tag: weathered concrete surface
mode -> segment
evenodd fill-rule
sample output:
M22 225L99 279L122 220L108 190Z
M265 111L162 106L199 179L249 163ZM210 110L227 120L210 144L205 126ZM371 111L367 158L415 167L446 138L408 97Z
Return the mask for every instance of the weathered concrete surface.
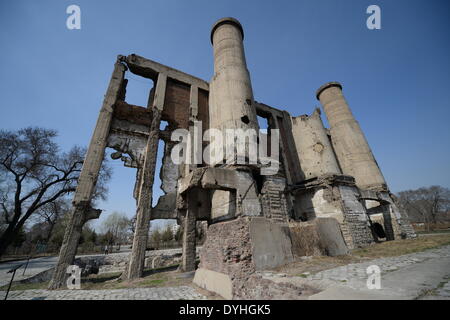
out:
M323 125L320 115L320 110L316 109L311 116L304 115L292 118L292 129L297 152L301 169L304 175L304 179L308 179L321 176L325 174L341 174L341 171L326 131Z
M211 214L210 216L212 221L216 222L222 220L227 220L235 217L236 213L236 193L232 191L222 190L212 190L211 193L212 197L211 198L211 202L215 204L211 209Z
M250 79L250 75L247 68L243 44L243 32L242 27L238 21L232 18L224 18L216 22L213 27L211 33L211 39L214 51L214 75L210 83L210 94L209 98L210 118L210 128L220 129L224 134L226 129L254 129L258 133L259 126L257 120L252 88ZM226 159L228 164L236 163L235 154L230 158ZM234 146L234 141L230 142L226 142L225 146L230 149ZM220 163L223 159L215 159L215 163Z
M185 272L194 271L196 267L196 216L195 203L191 203L193 199L188 199L188 209L186 210L186 214L183 220L184 227L183 232L183 250L181 270Z
M186 176L178 180L178 192L182 194L193 188L199 187L206 189L235 190L236 196L236 207L237 215L259 216L262 212L261 204L255 182L251 173L244 168L238 168L233 170L222 168L197 168ZM217 203L211 203L212 208L220 208L223 204L223 199L217 199ZM232 218L231 214L229 217Z
M83 225L86 221L99 217L101 210L96 210L91 207L91 200L94 193L96 184L105 153L105 149L113 116L113 107L116 102L123 91L124 75L127 68L118 59L115 64L107 92L105 96L91 140L84 160L73 201L74 206L65 233L62 245L60 250L58 263L56 267L54 275L49 285L49 289L57 289L64 285L67 276L66 271L68 266L71 265L75 257Z
M157 205L152 209L151 220L160 219L176 219L177 217L176 204L177 192L172 192L167 194L161 195L158 199Z
M344 219L345 219L343 224L341 224L341 228L345 240L349 249L352 249L358 247L363 247L375 243L371 232L369 226L368 218L364 207L360 201L358 201L359 191L356 187L348 186L339 186L339 191L341 195L341 203L345 214Z
M259 216L262 210L255 182L250 172L243 170L233 170L216 168L212 168L207 170L202 180L202 188L226 188L235 189L237 194L236 199L238 202L238 215ZM220 205L220 203L212 203L212 206Z
M355 178L357 186L364 189L386 189L386 182L374 157L364 134L352 113L342 93L342 86L336 82L332 82L326 84L317 90L317 97L323 107L330 125L330 129L332 141L342 172Z
M324 255L335 256L347 254L349 251L343 237L340 225L335 218L318 218L305 222L289 222L290 235L292 243L292 251L296 259L304 256L311 256Z
M331 256L335 256L348 254L349 251L344 240L340 226L337 220L333 218L318 218L315 220L319 236L322 246L325 250L325 254Z
M286 192L286 188L287 182L285 177L279 176L265 176L264 179L263 186L261 189L261 193L260 200L261 198L262 209L264 217L271 219L272 222L282 223L286 223L289 218L289 213L288 196Z
M388 211L391 218L394 238L396 239L409 238L413 238L417 237L417 236L411 224L405 211L400 208L396 201L395 196L389 193L385 192L381 192L378 194L380 198L386 202L389 203L388 207Z
M286 264L293 261L293 255L291 245L291 241L289 232L289 228L287 224L276 224L265 218L253 217L250 222L250 234L253 252L252 252L254 264L256 270L262 270Z
M232 291L232 282L229 275L219 272L202 268L196 270L193 282L200 287L210 291L218 294L224 298L229 300L233 298Z
M339 179L339 176L326 178L326 176L321 176L318 180L311 182L311 186L306 185L305 190L300 190L296 197L299 208L309 220L316 218L333 218L339 223L341 231L348 249L365 246L375 242L369 227L369 223L365 208L359 199L360 194L358 188L350 181L346 182L345 179Z
M219 222L209 226L207 233L207 239L200 253L200 267L196 276L194 282L205 288L209 288L220 295L226 294L226 298L230 297L229 283L231 282L231 298L236 299L252 299L255 294L273 296L279 296L281 288L279 288L271 293L258 293L256 288L262 288L268 285L259 277L253 275L256 271L281 265L293 261L293 256L288 224L275 223L269 219L261 217L252 217L244 216L230 221ZM226 289L217 289L217 281L224 285ZM286 293L292 293L289 288ZM297 292L298 288L292 289Z
M140 182L137 204L136 223L132 251L126 277L128 279L133 279L141 277L143 272L145 260L145 254L147 243L150 224L153 187L159 138L161 116L161 112L163 108L164 102L167 75L160 73L156 85L155 95L153 101L149 99L149 108L152 108L153 116L149 130L149 134L145 154L145 158L142 170L142 176Z
M234 296L245 287L245 282L251 273L255 272L255 267L253 259L252 244L250 233L250 217L242 217L230 221L220 222L210 225L207 231L207 238L200 253L200 264L199 268L221 273L229 276L232 282L232 295ZM213 284L209 285L203 281L203 286L213 287ZM211 277L201 279L214 281Z

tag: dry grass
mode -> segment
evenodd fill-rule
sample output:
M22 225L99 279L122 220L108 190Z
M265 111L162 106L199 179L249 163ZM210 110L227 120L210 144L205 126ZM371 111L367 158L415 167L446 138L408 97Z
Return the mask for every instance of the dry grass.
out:
M383 257L391 257L418 252L450 244L450 234L446 235L437 235L421 236L415 239L402 240L398 240L374 244L368 247L354 250L349 255L332 257L326 256L316 256L303 258L302 260L294 262L288 265L274 269L278 272L281 272L296 276L305 277L308 273L313 274L325 270L353 263L357 263Z
M179 277L180 273L172 269L177 266L172 266L153 270L145 270L143 278L138 279L131 281L123 281L119 279L121 272L99 274L97 275L91 275L81 279L81 289L86 290L120 289L131 288L162 287L189 285L192 285L192 278L183 278ZM36 283L22 283L14 282L11 287L11 291L38 289L46 289L48 285L48 282ZM0 287L0 291L4 291L7 290L7 285ZM65 288L60 289L64 290Z
M49 283L50 282L32 283L21 283L13 282L13 283L10 290L13 291L31 290L34 289L46 289ZM8 285L5 285L0 287L0 291L6 291L8 287Z
M397 240L375 244L365 248L353 250L352 255L364 258L375 258L396 256L418 252L450 244L450 234L446 235L439 235L421 236L415 239Z
M450 230L450 222L439 222L435 224L431 223L426 223L428 224L423 223L419 224L420 223L412 223L413 229L417 232L449 232Z
M142 278L130 281L123 281L119 279L120 274L109 274L93 275L83 280L81 285L82 289L87 290L119 289L132 288L161 287L170 287L175 286L190 285L193 279L189 278L178 278L179 273L175 271L168 271L166 272L159 272L148 275Z

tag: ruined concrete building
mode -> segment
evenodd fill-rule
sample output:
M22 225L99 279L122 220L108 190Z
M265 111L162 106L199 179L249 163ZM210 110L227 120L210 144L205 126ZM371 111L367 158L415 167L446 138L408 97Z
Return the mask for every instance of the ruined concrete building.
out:
M193 282L227 298L250 297L260 284L250 279L255 271L273 268L293 261L298 257L317 254L340 255L353 248L367 246L383 238L390 240L416 236L405 215L397 205L376 162L364 134L344 98L342 85L336 82L326 83L315 92L330 125L329 129L324 127L319 108L309 115L293 116L286 111L258 102L254 98L243 46L244 33L241 24L233 18L225 18L216 22L211 31L211 41L214 52L214 77L208 82L134 54L118 57L87 153L73 201L73 214L65 235L58 264L50 288L58 288L64 283L66 268L74 259L82 226L89 219L98 218L100 211L91 207L91 200L106 148L116 149L112 157L123 161L125 166L137 169L134 194L137 204L137 218L131 257L123 277L130 279L142 276L150 219L176 219L184 228L182 270L195 271L195 227L197 221L208 221L207 237L200 254L200 263ZM172 133L179 128L200 136L209 129L259 129L258 116L267 120L269 137L271 130L278 129L279 137L279 150L279 168L272 174L260 174L263 167L260 163L242 164L232 159L221 161L174 164L169 154L178 142L172 140ZM127 72L153 80L155 85L150 92L147 106L130 105L126 102ZM164 156L160 175L164 194L152 208L152 191L159 140L164 141ZM199 122L203 125L199 134L193 124ZM161 121L167 122L167 127L160 129Z

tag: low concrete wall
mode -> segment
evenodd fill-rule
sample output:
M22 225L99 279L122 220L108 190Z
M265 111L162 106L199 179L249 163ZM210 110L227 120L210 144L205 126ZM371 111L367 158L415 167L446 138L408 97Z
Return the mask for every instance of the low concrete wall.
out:
M193 282L200 287L212 292L216 293L226 299L232 299L232 283L229 275L222 273L201 268L196 270Z
M317 218L307 222L291 222L289 225L292 242L292 251L295 257L308 256L327 255L331 256L344 255L348 253L348 249L343 237L339 222L333 218Z
M293 255L291 245L290 232L287 224L274 223L265 218L257 218L255 217L251 219L250 226L250 235L252 240L253 252L253 258L256 270L264 270L286 264L293 261Z
M317 218L316 221L317 228L322 246L325 250L327 255L331 256L335 256L348 254L348 249L345 243L340 227L340 225L336 219L332 218Z

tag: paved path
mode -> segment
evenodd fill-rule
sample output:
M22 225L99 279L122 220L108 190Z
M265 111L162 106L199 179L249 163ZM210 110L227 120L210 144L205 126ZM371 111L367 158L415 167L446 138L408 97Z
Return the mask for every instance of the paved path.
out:
M23 264L23 266L18 269L15 274L14 281L22 280L33 276L39 273L49 269L55 266L58 260L58 256L53 256L51 257L45 257L30 259L26 271L25 269L25 274L23 274L25 265L28 260L20 260L8 262L4 262L0 263L0 286L8 284L11 278L12 274L7 272L17 266ZM113 253L110 255L119 255L125 253ZM99 256L98 255L83 255L86 256Z
M194 288L187 286L182 286L178 287L139 288L107 290L55 290L51 291L47 290L38 290L10 291L8 296L8 300L191 300L206 299L206 297L198 293ZM0 291L0 299L3 300L5 293L4 291Z
M57 255L52 257L44 257L32 259L30 260L24 275L23 276L24 266L18 269L15 276L14 281L22 280L33 276L39 273L49 269L55 266L58 260ZM12 274L7 272L18 265L25 264L27 260L18 260L16 261L0 263L0 286L2 286L9 283ZM168 254L181 253L181 249L177 248L178 249L165 249L161 250L147 251L147 254L151 255L160 254ZM126 261L130 253L129 249L124 245L122 250L119 252L109 253L108 258L124 256ZM95 254L91 255L81 255L76 257L83 257L104 256L101 254ZM119 272L124 269L117 268L115 269L107 270L107 272ZM196 249L199 250L201 246Z
M422 252L394 257L375 259L367 262L352 264L322 271L312 275L305 274L301 277L288 277L283 274L274 274L264 273L265 278L278 282L288 282L299 285L306 284L323 291L310 297L310 299L424 299L450 299L450 246L445 246L440 248L427 250ZM373 265L378 266L381 272L381 289L368 289L367 284L368 277L367 268Z
M23 276L24 266L20 267L15 274L14 281L25 279L51 268L57 263L57 257L40 257L42 258L30 259L29 263L24 275ZM9 283L12 275L11 273L8 273L8 271L17 266L22 264L26 264L26 260L21 260L17 261L7 262L0 263L0 286L2 286Z

